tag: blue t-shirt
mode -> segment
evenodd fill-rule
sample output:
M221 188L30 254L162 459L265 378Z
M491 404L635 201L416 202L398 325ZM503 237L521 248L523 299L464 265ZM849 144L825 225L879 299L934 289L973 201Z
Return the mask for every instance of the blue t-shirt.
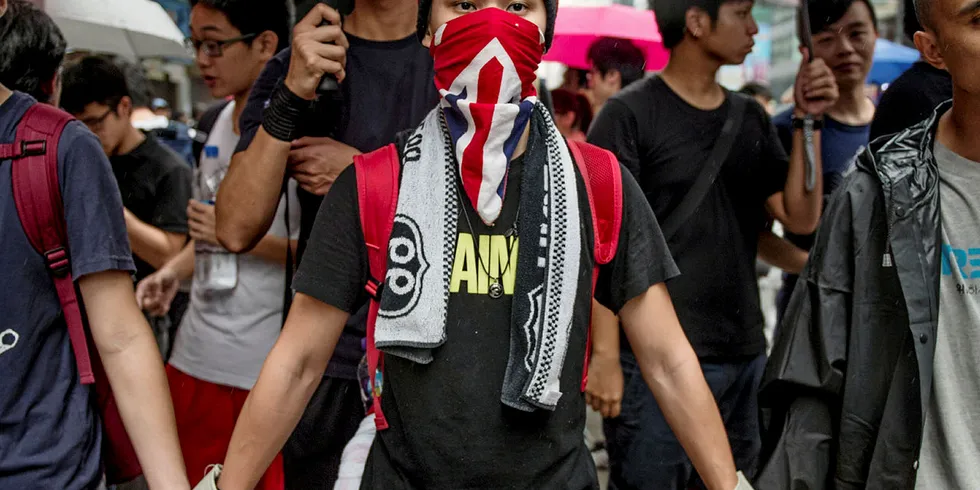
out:
M5 344L0 349L0 489L55 489L86 490L95 488L101 480L101 431L90 387L81 385L57 295L42 258L31 246L20 224L12 194L11 163L5 160L0 165L0 259L0 271L6 271L0 291L0 343ZM74 278L109 270L135 271L125 226L120 195L111 168L96 137L78 121L66 126L58 146L58 170ZM13 143L20 118L35 101L27 95L16 92L0 106L0 144Z

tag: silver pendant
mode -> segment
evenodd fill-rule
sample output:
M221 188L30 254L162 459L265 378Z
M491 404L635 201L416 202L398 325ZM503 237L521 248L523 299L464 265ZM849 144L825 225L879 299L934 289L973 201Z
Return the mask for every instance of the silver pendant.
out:
M502 285L498 282L492 282L489 287L489 296L493 299L498 299L503 296L504 293Z

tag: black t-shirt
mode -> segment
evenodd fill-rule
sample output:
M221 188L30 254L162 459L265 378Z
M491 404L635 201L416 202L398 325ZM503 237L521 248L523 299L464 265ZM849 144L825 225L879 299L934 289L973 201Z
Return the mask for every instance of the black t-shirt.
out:
M493 299L478 290L485 273L465 251L473 241L467 221L461 217L448 307L446 344L434 350L434 362L423 366L390 355L385 358L385 381L381 404L390 426L376 438L363 475L362 489L554 489L598 489L594 464L582 437L585 421L585 407L581 384L591 310L592 236L587 194L579 176L579 193L583 219L582 265L574 308L574 315L561 383L562 396L554 412L525 413L506 407L499 401L510 350L511 298ZM365 298L364 286L369 270L359 214L355 170L351 167L342 174L326 197L316 220L307 255L296 277L295 290L352 313ZM624 170L623 223L616 259L601 269L595 298L615 312L637 295L677 274L655 219L634 180ZM463 206L477 235L502 235L513 225L519 206L522 160L512 161L502 215L493 229L484 225L466 200ZM487 239L491 247L507 241Z
M764 324L755 272L755 261L759 234L765 224L764 205L767 198L783 189L788 171L788 159L769 117L759 104L748 104L740 131L717 179L696 211L673 237L668 237L668 244L682 275L667 284L681 322L698 355L703 358L731 358L763 354L765 347ZM684 101L659 78L655 77L633 84L608 102L597 116L589 133L589 142L612 151L636 178L659 221L664 222L682 201L702 170L727 117L732 95L718 109L705 111L693 107Z
M123 205L142 221L167 232L188 234L187 206L192 194L193 171L177 153L162 144L152 135L147 135L146 140L128 154L110 157L110 162L121 193ZM137 269L136 277L138 281L154 272L154 268L134 254L134 259Z
M948 72L936 68L923 61L919 61L892 83L881 97L871 128L870 135L871 141L883 136L897 133L930 117L938 105L952 98L952 82Z
M398 41L369 41L347 34L350 47L347 53L346 78L341 85L341 106L320 102L306 122L306 133L312 136L329 136L362 152L373 151L395 141L395 137L399 132L415 128L438 102L439 98L435 87L431 56L414 35ZM287 74L292 48L286 48L269 62L255 83L240 120L241 135L236 152L247 149L261 125L263 111L272 94ZM361 342L365 334L366 308L362 308L349 321L326 372L330 376L346 379L357 379L357 367L363 354ZM302 210L299 243L299 258L301 262L322 198L298 189L298 196Z

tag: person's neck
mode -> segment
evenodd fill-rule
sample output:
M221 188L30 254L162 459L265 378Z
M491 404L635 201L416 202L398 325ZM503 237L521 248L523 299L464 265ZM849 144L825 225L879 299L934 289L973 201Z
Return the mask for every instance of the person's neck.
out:
M371 41L395 41L407 38L416 32L416 26L418 15L418 6L415 0L367 0L358 2L357 7L344 21L344 31L356 37Z
M242 93L236 94L233 99L235 105L232 114L233 130L236 135L240 135L239 120L246 107L251 90L251 88Z
M852 126L862 126L871 124L874 117L875 109L874 103L865 94L863 85L857 85L853 87L842 88L837 101L834 106L827 111L827 115L840 123Z
M715 109L722 105L725 97L724 91L715 79L722 63L705 52L689 41L684 41L672 50L670 60L660 76L668 86L672 90L687 103L698 109L707 110Z
M146 136L141 131L131 125L126 134L116 149L114 156L125 155L133 151L146 140Z
M0 106L4 103L12 96L13 92L1 84L0 85Z
M980 162L980 143L976 136L980 131L980 98L969 94L954 87L953 107L941 117L937 132L937 139L950 150L959 155L974 162Z

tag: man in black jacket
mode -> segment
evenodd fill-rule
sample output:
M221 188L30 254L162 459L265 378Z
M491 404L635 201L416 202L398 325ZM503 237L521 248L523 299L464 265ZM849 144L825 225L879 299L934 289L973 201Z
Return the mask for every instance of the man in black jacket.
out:
M975 361L980 354L980 208L975 186L980 179L980 148L975 136L980 129L980 38L973 20L980 16L980 5L966 0L917 0L918 13L926 31L917 33L914 41L930 65L950 71L955 99L938 107L932 118L893 137L875 142L827 208L809 263L796 288L764 378L760 403L769 410L771 422L764 440L765 463L755 484L759 488L973 489L980 474L976 463L980 458L969 419L979 397L980 372Z

